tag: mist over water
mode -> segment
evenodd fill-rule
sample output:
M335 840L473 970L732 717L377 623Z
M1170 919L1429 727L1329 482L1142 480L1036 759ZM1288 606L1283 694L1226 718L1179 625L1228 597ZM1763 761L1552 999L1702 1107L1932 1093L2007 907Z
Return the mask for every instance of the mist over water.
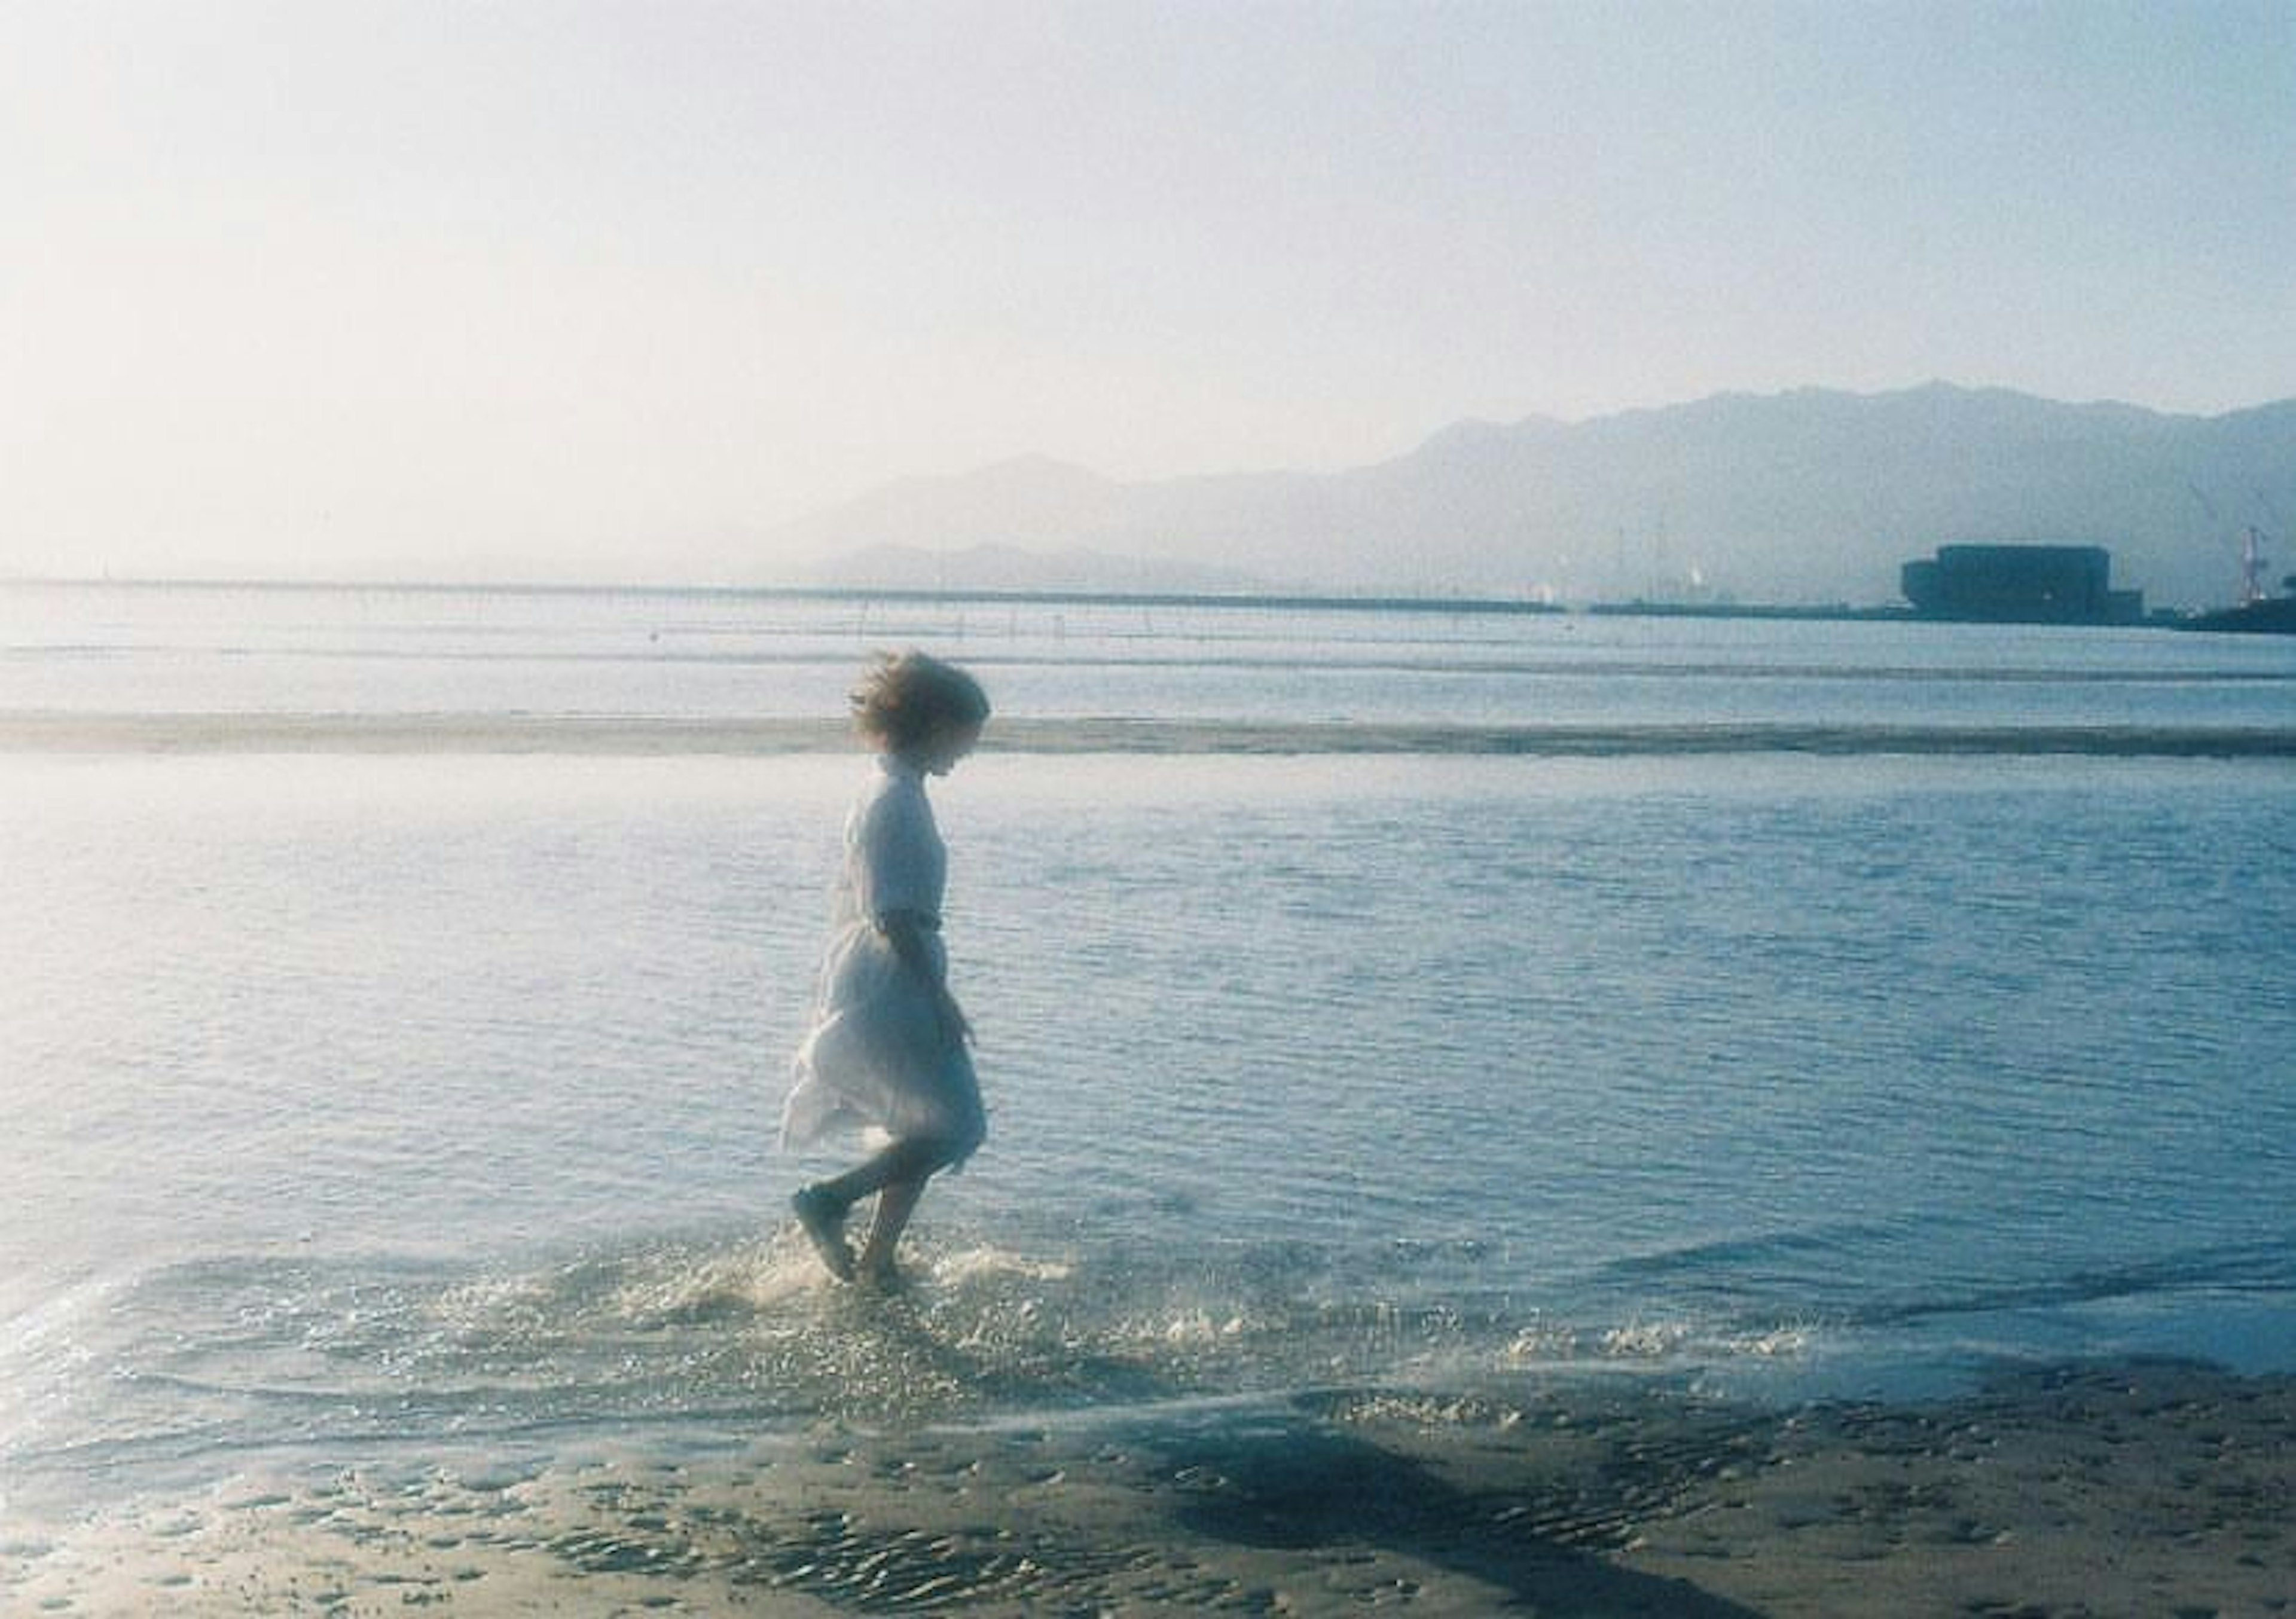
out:
M0 1002L0 1474L17 1492L217 1474L256 1452L516 1454L641 1431L672 1450L806 1420L964 1418L1355 1385L1471 1390L1592 1374L1657 1378L1759 1396L1944 1384L1994 1359L2144 1351L2286 1367L2296 1332L2292 1050L2296 773L2284 757L1935 756L1890 747L1891 726L2288 727L2291 650L2194 636L1357 614L1304 617L835 606L701 598L288 593L243 601L94 591L0 612L0 725L38 715L445 714L478 736L535 715L618 715L640 727L750 714L829 716L867 646L914 640L972 662L1021 722L1538 723L1583 711L1611 729L1779 715L1873 740L1844 753L1227 756L1210 750L984 753L933 789L953 857L947 936L993 1115L989 1146L925 1204L913 1288L873 1302L825 1285L781 1217L788 1190L832 1160L773 1149L784 1063L804 1022L842 812L863 764L840 753L384 753L339 740L321 752L19 748L0 756L0 870L11 898Z

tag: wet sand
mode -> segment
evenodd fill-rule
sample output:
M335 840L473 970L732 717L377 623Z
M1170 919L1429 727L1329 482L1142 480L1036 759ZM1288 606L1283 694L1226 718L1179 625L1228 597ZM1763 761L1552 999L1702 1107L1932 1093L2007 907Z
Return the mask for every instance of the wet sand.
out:
M830 1427L685 1462L603 1456L498 1477L468 1467L240 1480L201 1496L62 1523L0 1520L0 1610L11 1614L804 1614L955 1611L1054 1615L1148 1612L1773 1615L2273 1615L2296 1610L2296 1378L2243 1379L2190 1366L2143 1364L2022 1373L1949 1403L1756 1412L1660 1394L1563 1389L1513 1407L1392 1394L1325 1393L1275 1406L1188 1408L891 1434Z

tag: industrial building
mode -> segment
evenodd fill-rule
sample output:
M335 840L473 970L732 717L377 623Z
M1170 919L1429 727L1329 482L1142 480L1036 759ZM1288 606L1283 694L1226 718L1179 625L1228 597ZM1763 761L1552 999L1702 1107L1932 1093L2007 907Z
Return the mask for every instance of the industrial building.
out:
M2102 546L2040 544L1955 544L1940 547L1932 558L1906 562L1900 576L1903 593L1921 617L1964 622L2129 626L2144 619L2143 592L2112 588L2110 552Z

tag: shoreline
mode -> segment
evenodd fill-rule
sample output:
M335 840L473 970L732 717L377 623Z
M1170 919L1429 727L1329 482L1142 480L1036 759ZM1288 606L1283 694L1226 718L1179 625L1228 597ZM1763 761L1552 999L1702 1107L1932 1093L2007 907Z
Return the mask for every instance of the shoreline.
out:
M701 1455L636 1452L564 1460L541 1472L472 1468L238 1478L193 1499L135 1504L57 1525L0 1520L0 1607L74 1614L402 1613L733 1612L773 1613L1197 1611L1472 1615L1507 1606L1551 1614L1688 1615L2283 1613L2296 1590L2296 1377L2243 1377L2191 1362L2125 1361L2005 1371L1977 1391L1928 1403L1828 1403L1773 1412L1660 1391L1558 1386L1517 1403L1380 1390L1328 1392L1254 1404L1084 1412L882 1433L832 1425Z
M1736 722L1701 724L1485 724L1447 723L1024 718L999 718L991 752L1037 756L1110 755L1278 756L1365 755L1572 757L1787 754L1828 756L2045 756L2285 759L2296 756L2296 727L2281 725L2033 724L1976 725ZM856 749L849 726L840 721L803 718L698 718L608 715L410 713L163 713L20 711L0 714L0 755L497 755L633 757L845 754Z

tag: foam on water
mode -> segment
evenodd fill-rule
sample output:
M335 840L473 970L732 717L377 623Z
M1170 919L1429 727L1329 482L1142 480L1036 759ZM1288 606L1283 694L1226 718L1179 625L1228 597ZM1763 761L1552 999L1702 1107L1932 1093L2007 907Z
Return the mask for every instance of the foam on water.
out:
M1383 1287L1357 1255L1320 1253L1295 1242L1233 1245L1209 1255L1103 1243L1031 1246L944 1222L926 1229L904 1288L882 1296L831 1283L794 1231L617 1243L521 1266L246 1258L168 1266L122 1286L87 1288L12 1329L4 1373L12 1402L0 1410L0 1463L16 1502L46 1507L192 1487L234 1472L425 1464L540 1469L617 1445L669 1460L832 1422L873 1427L1056 1419L1062 1412L1159 1410L1345 1390L1358 1404L1507 1409L1596 1379L1772 1401L1846 1394L1945 1392L1972 1361L2030 1353L2035 1334L2002 1331L2026 1312L2177 1298L2195 1284L2172 1271L2120 1279L2076 1296L1940 1298L1872 1319L1787 1317L1703 1307L1571 1313L1472 1289L1409 1286L1410 1256Z
M228 1257L171 1266L46 1307L37 1325L12 1331L6 1385L18 1399L0 1418L0 1457L18 1492L62 1496L211 1476L217 1470L443 1449L483 1455L644 1430L673 1453L828 1420L910 1424L1293 1393L1330 1386L1443 1387L1489 1396L1529 1378L1597 1374L1686 1378L1721 1361L1795 1359L1808 1351L1806 1328L1724 1329L1649 1319L1569 1323L1423 1296L1334 1296L1332 1263L1292 1243L1241 1246L1204 1264L1196 1255L1021 1247L946 1229L926 1232L904 1288L882 1296L831 1283L795 1231L611 1245L525 1268Z

